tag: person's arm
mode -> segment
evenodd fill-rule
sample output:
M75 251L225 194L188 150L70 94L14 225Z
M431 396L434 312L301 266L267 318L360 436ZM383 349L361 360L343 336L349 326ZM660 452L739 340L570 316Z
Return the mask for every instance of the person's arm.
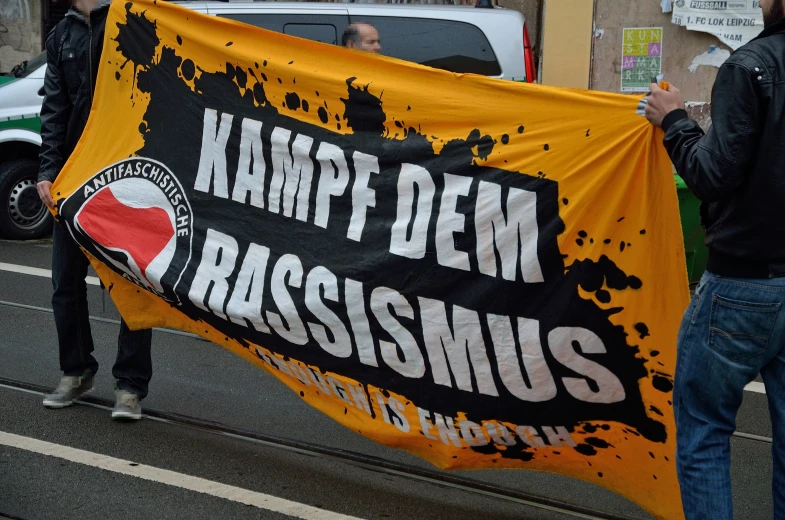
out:
M760 84L770 81L770 77L754 56L743 52L733 55L720 69L712 92L711 103L712 125L705 135L697 123L689 119L685 110L678 109L667 114L662 121L662 127L665 132L664 144L679 174L693 193L703 202L711 202L728 198L743 181L754 161L763 120L765 115L760 96Z
M39 183L38 189L40 198L49 206L53 205L49 189L65 163L64 150L66 141L67 123L71 114L70 100L66 91L67 87L61 76L58 60L58 43L55 39L53 30L46 42L47 62L47 68L44 83L44 89L45 95L40 114L41 124L41 136L42 142L39 156L40 164L38 179Z

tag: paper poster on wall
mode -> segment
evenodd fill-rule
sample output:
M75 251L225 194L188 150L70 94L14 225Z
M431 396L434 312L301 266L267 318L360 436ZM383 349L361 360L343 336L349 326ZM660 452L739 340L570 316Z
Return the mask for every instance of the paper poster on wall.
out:
M715 35L722 42L735 50L748 42L759 34L763 28L763 17L759 0L677 0L674 4L672 23L685 27L689 30L705 32Z
M662 63L662 27L651 27L649 28L624 28L623 33L622 56L621 91L626 93L637 92L648 92L652 77L660 75Z

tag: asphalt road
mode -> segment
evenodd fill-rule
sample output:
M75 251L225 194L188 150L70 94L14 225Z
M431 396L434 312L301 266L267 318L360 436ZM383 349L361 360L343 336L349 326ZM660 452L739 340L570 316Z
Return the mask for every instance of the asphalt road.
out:
M86 404L52 412L41 407L41 395L0 386L0 517L29 520L69 517L86 518L339 518L339 514L360 518L474 519L490 517L502 519L567 519L575 516L372 470L336 460L300 454L238 438L221 436L184 426L147 419L133 424L112 423L107 410ZM341 426L310 407L279 381L217 345L190 337L157 330L153 339L154 375L145 407L195 417L247 430L365 454L417 467L430 468L429 464L405 452L380 446ZM44 276L11 272L1 264L50 269L50 242L0 242L0 376L46 387L55 385L59 377L55 329L50 307L51 281ZM650 518L644 511L619 496L588 483L544 473L490 470L452 474L633 519ZM736 517L751 520L771 518L771 444L755 440L733 439L733 470ZM111 369L119 325L112 321L92 320L97 359L101 365L93 395L113 400ZM749 391L739 416L738 431L770 438L766 394ZM110 299L96 286L88 286L91 315L108 320L120 319ZM4 446L3 439L20 443L20 447ZM254 500L267 506L242 504ZM19 308L7 303L38 308Z

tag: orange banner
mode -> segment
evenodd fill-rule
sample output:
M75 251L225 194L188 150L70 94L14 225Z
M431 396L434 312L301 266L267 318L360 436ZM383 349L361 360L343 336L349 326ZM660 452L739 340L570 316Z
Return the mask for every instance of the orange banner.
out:
M277 34L232 21L200 15L178 5L142 0L111 4L93 109L84 136L53 188L59 218L89 255L122 315L132 327L171 326L199 334L273 374L315 408L372 440L417 454L443 469L516 468L555 472L589 481L620 493L661 518L682 518L675 468L672 387L677 329L689 298L675 187L660 133L636 112L639 100L618 95L542 87L444 71Z

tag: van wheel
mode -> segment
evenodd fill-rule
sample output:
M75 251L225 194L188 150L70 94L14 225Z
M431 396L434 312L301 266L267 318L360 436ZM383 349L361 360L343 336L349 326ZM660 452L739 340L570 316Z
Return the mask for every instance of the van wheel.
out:
M47 208L40 200L36 189L38 170L38 162L31 159L15 159L0 164L0 232L5 238L16 239L34 239L48 235L52 232L53 219Z

